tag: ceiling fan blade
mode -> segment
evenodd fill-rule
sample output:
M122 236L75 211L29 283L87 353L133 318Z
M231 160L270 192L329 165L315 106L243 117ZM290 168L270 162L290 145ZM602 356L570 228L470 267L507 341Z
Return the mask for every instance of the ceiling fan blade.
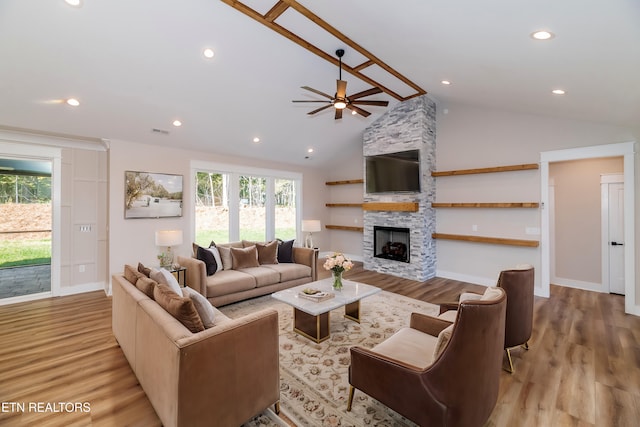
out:
M343 109L335 109L335 120L337 120L342 119Z
M336 98L343 98L343 100L346 96L346 90L347 82L343 80L337 80Z
M306 114L311 115L312 115L328 108L332 107L332 104L328 104L328 105L321 107Z
M350 109L350 110L354 111L364 117L368 117L371 113L356 106L352 104L348 104L346 108Z
M350 102L353 104L363 105L382 106L388 106L389 102L388 101L372 100L358 100Z
M331 103L331 101L319 100L292 100L293 103Z
M349 97L350 100L354 100L359 98L364 97L375 94L381 93L382 91L379 87L375 87L361 92L359 92L350 96Z
M302 86L301 88L312 92L330 99L333 99L333 97L327 94L320 91L307 86Z

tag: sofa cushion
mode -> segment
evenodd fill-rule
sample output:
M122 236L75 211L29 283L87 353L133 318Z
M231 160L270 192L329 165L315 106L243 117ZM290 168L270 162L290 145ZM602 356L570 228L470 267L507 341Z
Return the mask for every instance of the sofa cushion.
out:
M217 311L205 297L193 289L189 287L183 287L182 290L182 295L186 298L190 298L193 303L195 308L199 315L206 330L207 329L213 327L215 323L216 315L216 311Z
M233 261L233 269L238 270L253 267L259 267L257 249L255 245L253 245L246 248L232 248L230 249Z
M237 292L252 289L256 287L256 279L252 276L241 271L235 270L223 270L212 276L207 277L207 289L206 294L208 298L231 294Z
M213 252L208 249L195 245L197 246L196 251L196 258L204 262L205 263L206 275L210 276L216 273L218 269L218 265Z
M455 322L457 318L458 311L456 310L448 310L438 315L437 318L451 322Z
M488 287L480 299L481 300L483 301L494 300L498 298L502 295L502 293L501 289L494 287Z
M239 271L248 274L254 277L257 287L267 286L268 285L275 284L281 281L280 278L280 274L272 269L266 268L266 266L262 266L256 267L245 268Z
M258 261L260 265L269 264L278 264L277 256L278 246L278 242L274 240L274 241L264 244L260 243L256 243L255 245L257 249L258 257Z
M193 333L196 333L205 330L203 323L191 299L182 297L181 295L177 295L167 284L158 284L154 289L154 298L159 305L175 318L180 321L183 325Z
M154 290L158 283L152 279L145 276L141 276L136 282L135 286L141 291L146 294L149 298L154 299Z
M262 267L271 269L279 273L281 282L311 277L312 272L311 267L304 265L300 264L288 263L280 263L278 264L266 264L262 266Z
M278 245L277 259L279 263L294 263L293 254L293 248L294 240L290 240L288 241L283 241Z

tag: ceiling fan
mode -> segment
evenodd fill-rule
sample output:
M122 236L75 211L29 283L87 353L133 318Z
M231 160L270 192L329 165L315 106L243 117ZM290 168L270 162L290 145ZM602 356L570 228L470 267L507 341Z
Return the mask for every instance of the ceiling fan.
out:
M387 106L389 101L371 100L361 100L359 99L371 95L377 94L382 92L381 88L376 87L348 96L346 94L346 90L347 82L343 80L341 76L342 70L342 63L341 59L344 54L344 49L338 49L335 54L339 59L339 78L337 81L337 87L335 95L331 96L325 93L307 86L300 87L329 99L328 101L324 100L293 100L294 103L317 102L328 104L307 113L309 116L331 107L335 107L335 119L338 120L342 118L342 113L345 108L350 110L364 117L368 117L371 113L358 107L357 105Z

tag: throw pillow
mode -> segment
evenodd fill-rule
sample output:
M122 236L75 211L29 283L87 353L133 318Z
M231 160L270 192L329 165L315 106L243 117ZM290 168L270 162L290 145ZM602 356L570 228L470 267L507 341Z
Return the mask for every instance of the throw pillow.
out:
M132 284L135 285L138 279L142 274L138 272L135 268L129 265L125 265L124 270L124 278Z
M220 254L219 249L218 249L216 244L212 241L209 246L208 250L210 250L213 254L216 261L217 265L218 266L217 271L221 271L223 269L223 265Z
M141 291L146 294L149 298L154 299L154 290L158 283L152 279L145 276L141 276L137 281L135 285Z
M258 256L258 261L260 265L267 264L278 264L277 254L278 250L278 242L274 240L274 241L266 244L256 243L257 252Z
M191 299L189 298L184 298L180 295L178 295L165 284L158 284L154 289L154 298L160 306L180 322L193 333L196 333L205 330L203 323Z
M193 303L195 308L199 315L206 330L214 325L215 315L215 311L213 307L209 301L202 295L193 289L189 287L182 288L183 297L190 298Z
M440 332L434 349L433 360L435 361L445 349L450 339L454 325L455 324L451 324Z
M150 278L154 280L158 283L167 285L174 292L178 295L182 295L181 287L178 282L176 278L167 270L163 268L158 269L160 270L152 269L150 274Z
M255 245L245 248L229 248L232 256L233 268L237 270L245 268L255 267L259 267L257 252L257 249Z
M224 270L229 270L233 268L233 261L231 253L231 249L229 247L221 246L216 246L219 252L221 258L222 264Z
M196 258L204 262L205 263L206 273L208 277L216 273L218 268L218 265L214 256L211 251L202 247L198 246L196 252Z
M146 267L141 263L139 261L137 268L138 272L142 273L143 274L147 277L150 277L151 268L147 267Z
M279 244L277 252L277 261L280 263L294 263L293 256L293 248L294 240L290 240L288 241L283 241Z

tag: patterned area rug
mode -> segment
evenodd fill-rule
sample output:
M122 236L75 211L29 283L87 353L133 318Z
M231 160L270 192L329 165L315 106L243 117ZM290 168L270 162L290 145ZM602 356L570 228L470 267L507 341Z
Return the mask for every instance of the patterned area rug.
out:
M350 364L350 347L355 345L370 348L389 337L401 327L408 326L411 312L418 312L436 316L439 308L435 305L383 291L361 301L361 324L343 318L344 308L332 311L330 315L330 339L318 344L292 331L293 308L274 300L268 295L220 308L223 313L233 318L268 307L277 309L279 313L280 341L281 411L299 426L412 426L416 425L360 391L356 391L352 412L346 412L349 388L348 379L348 368ZM262 416L251 421L250 426L267 426L271 422Z

